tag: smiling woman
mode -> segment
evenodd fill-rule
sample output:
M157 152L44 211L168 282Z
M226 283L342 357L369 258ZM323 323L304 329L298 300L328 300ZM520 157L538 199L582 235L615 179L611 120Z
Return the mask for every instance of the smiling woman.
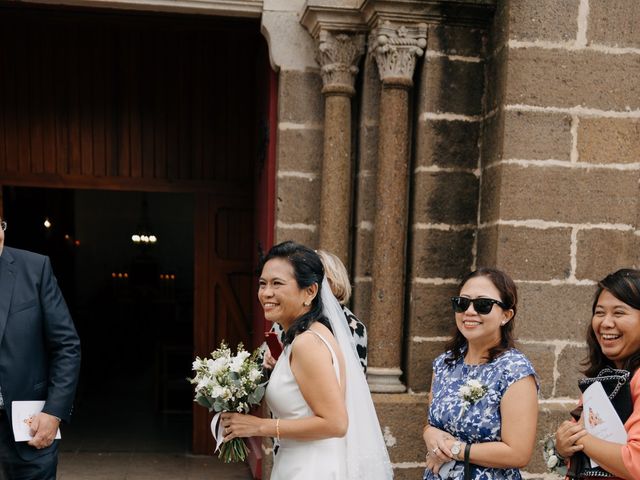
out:
M322 304L318 295L324 274L322 264L317 256L306 259L299 252L294 256L269 258L264 264L259 282L258 298L264 310L265 318L269 321L279 323L287 332L284 343L291 343L296 334L308 329L316 321L330 329L328 321L322 314ZM314 260L318 262L316 266Z
M598 298L592 320L592 331L600 347L603 356L612 361L616 368L623 368L626 362L630 360L640 349L640 311L630 306L617 298L609 290L603 290Z
M569 475L573 478L585 478L589 476L628 479L640 479L640 270L622 269L609 275L599 282L592 307L592 316L587 335L588 355L585 373L589 379L602 378L602 372L605 368L608 376L619 371L621 379L631 377L630 384L618 385L615 392L628 390L629 396L611 393L610 398L623 422L628 438L627 443L622 445L597 438L585 431L581 406L572 413L578 421L565 421L556 431L556 447L559 454L570 462ZM588 459L595 461L601 467L591 468Z
M320 480L333 479L356 480L387 480L392 478L392 468L371 397L344 314L325 277L323 265L317 253L305 246L292 242L284 242L271 248L263 262L259 283L258 298L269 321L278 323L285 329L284 348L273 369L266 392L265 398L274 418L263 418L233 413L222 413L222 424L225 429L225 441L238 437L261 436L275 437L274 458L271 480Z
M424 480L448 479L483 480L514 480L522 478L518 469L528 463L534 447L537 415L536 379L533 367L527 358L514 347L513 329L517 308L517 293L515 283L504 272L489 268L483 268L469 274L460 284L459 295L451 298L455 319L454 333L444 352L433 363L433 374L428 423L423 432L423 438L427 448Z

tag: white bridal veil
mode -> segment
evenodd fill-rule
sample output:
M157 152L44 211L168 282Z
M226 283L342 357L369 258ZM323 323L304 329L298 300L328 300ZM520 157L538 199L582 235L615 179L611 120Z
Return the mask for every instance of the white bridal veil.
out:
M346 452L347 480L388 480L393 478L393 473L387 450L365 376L360 364L354 341L340 305L332 293L326 276L322 283L321 296L323 304L323 313L330 322L333 331L338 344L343 354L345 365L346 393L346 405L349 423L346 438Z

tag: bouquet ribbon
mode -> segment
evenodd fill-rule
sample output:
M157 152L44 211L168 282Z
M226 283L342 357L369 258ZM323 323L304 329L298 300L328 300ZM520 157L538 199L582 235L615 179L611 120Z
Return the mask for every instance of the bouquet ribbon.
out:
M222 412L217 412L213 418L211 424L211 431L214 438L216 442L216 448L214 453L217 453L221 446L223 442L224 437L223 432L223 427L221 422L219 422L220 416ZM217 429L215 428L217 424Z

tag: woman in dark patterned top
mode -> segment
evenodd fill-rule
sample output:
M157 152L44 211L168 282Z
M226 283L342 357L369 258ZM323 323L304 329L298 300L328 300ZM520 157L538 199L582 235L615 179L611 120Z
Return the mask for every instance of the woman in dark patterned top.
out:
M352 333L355 345L362 368L366 374L367 364L367 333L365 325L346 307L351 295L351 286L345 266L337 256L328 252L321 250L316 250L323 264L328 282L334 295L342 307L347 322ZM264 343L265 354L264 365L272 369L275 362L268 349ZM279 324L273 323L271 331L277 333L279 338L283 340L284 331Z
M586 431L584 411L578 421L564 421L556 432L557 451L560 456L578 463L570 466L568 478L581 478L606 477L611 480L640 478L640 269L621 269L608 275L598 283L592 306L592 316L587 335L588 357L583 365L587 368L583 373L590 379L603 376L602 369L616 370L618 375L625 371L630 377L630 398L624 402L624 389L618 395L610 394L616 398L614 405L627 434L627 439L623 444L608 438L602 439ZM589 461L582 454L598 464L598 468L589 468ZM588 471L583 471L583 460Z

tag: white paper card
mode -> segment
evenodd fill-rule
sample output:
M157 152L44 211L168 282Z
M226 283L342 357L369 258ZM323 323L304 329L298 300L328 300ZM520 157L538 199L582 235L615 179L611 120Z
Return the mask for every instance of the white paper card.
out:
M586 431L596 437L606 441L621 444L626 444L627 440L627 433L621 420L620 419L600 382L595 382L583 392L583 418ZM591 459L591 466L595 467L599 465Z
M41 400L42 401L12 401L12 422L15 440L16 442L23 441L30 441L33 437L30 433L29 421L44 409L45 400ZM58 428L55 438L60 440L61 436L60 429Z
M441 466L438 473L441 479L447 479L449 475L449 473L452 469L455 466L456 462L455 460L451 460L441 465Z

